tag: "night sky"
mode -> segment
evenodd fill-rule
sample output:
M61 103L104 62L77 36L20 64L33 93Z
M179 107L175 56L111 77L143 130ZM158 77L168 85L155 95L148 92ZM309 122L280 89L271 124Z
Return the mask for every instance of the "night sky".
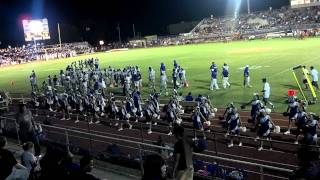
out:
M10 44L12 46L24 44L23 32L21 20L24 18L48 18L51 37L52 39L48 43L57 43L57 31L56 25L59 21L62 31L62 38L63 42L68 42L86 40L92 43L96 43L101 39L108 41L114 41L118 39L116 26L119 22L121 29L121 36L124 41L133 37L133 24L135 24L136 33L142 36L155 34L162 35L168 34L167 29L167 25L184 21L196 21L211 15L220 16L233 13L235 1L241 0L103 0L13 0L0 0L0 19L1 23L0 30L0 39L2 46ZM251 0L251 7L252 11L257 11L267 9L270 5L274 8L278 8L285 5L289 5L289 0ZM246 0L242 0L241 8L241 12L246 12ZM86 27L90 27L90 31L86 31Z

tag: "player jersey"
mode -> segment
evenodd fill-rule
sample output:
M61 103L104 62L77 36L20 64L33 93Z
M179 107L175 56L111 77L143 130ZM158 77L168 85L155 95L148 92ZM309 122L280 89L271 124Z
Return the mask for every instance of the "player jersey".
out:
M245 67L244 72L244 77L249 77L249 67Z
M223 68L223 69L222 73L223 77L228 77L229 75L229 73L227 69Z
M213 79L217 79L217 71L211 71L211 76Z
M230 119L228 123L229 123L229 126L230 130L234 130L238 129L239 123L240 122L238 113L237 113L233 115L231 115Z

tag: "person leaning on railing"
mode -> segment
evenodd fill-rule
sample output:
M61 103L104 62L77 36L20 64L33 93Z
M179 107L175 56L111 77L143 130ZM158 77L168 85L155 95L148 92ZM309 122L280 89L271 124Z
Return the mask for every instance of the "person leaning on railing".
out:
M19 136L22 143L31 142L34 144L35 154L37 156L39 156L41 153L38 136L36 130L37 127L36 126L33 120L32 114L30 110L28 109L27 108L25 103L23 102L19 104L19 110L17 114L16 115L16 121L19 131Z

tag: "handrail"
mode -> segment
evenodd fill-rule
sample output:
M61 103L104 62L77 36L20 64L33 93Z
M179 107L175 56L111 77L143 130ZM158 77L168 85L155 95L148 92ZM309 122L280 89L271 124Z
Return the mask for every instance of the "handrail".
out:
M165 147L160 146L146 143L140 142L124 139L114 137L110 137L97 134L90 133L76 130L73 130L61 127L53 126L49 125L41 124L42 127L57 129L69 132L78 133L80 134L92 136L100 138L104 138L129 143L146 146L152 147L160 149L173 151L173 148ZM206 157L224 161L236 163L253 166L257 166L261 168L269 169L270 170L274 170L287 173L291 173L294 171L289 169L271 166L263 164L261 164L250 162L225 158L217 156L201 154L202 153L197 153L193 152L194 155ZM0 118L12 120L14 120L16 119L0 116Z

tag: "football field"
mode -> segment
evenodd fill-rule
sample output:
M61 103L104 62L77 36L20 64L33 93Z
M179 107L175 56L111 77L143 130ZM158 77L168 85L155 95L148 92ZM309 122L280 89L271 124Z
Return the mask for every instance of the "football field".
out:
M171 76L174 58L182 68L186 69L186 74L189 84L189 88L183 88L179 90L185 94L191 91L194 96L201 94L210 96L213 104L219 107L223 107L230 102L240 104L249 101L252 97L253 93L258 92L261 94L262 86L261 78L266 77L270 84L271 88L271 100L275 105L276 111L281 112L286 110L287 89L298 89L292 74L291 68L297 65L305 65L309 68L312 64L316 69L320 70L320 38L312 38L303 40L287 39L245 41L226 43L215 43L166 47L139 49L108 53L99 53L58 60L54 60L46 62L42 61L0 68L0 90L4 90L8 91L14 95L19 94L29 95L31 90L29 79L30 72L34 69L38 78L39 87L44 79L49 75L58 74L60 69L64 69L69 64L74 61L91 57L100 59L100 63L102 68L110 66L118 68L122 68L128 65L138 65L142 71L143 81L145 87L142 92L144 96L150 92L147 87L148 67L151 66L156 70L157 82L159 81L159 67L161 62L165 63L167 70L167 74L169 81L168 85L171 90ZM222 89L215 91L209 91L210 79L210 72L209 68L213 60L218 66L219 74L221 74L222 66L224 62L229 65L230 73L229 81L231 84L231 89ZM246 65L250 65L251 81L252 88L243 89L243 69ZM309 110L320 111L320 106L317 104L309 107ZM220 75L218 81L220 88L222 88L221 79ZM159 90L159 83L156 84Z

